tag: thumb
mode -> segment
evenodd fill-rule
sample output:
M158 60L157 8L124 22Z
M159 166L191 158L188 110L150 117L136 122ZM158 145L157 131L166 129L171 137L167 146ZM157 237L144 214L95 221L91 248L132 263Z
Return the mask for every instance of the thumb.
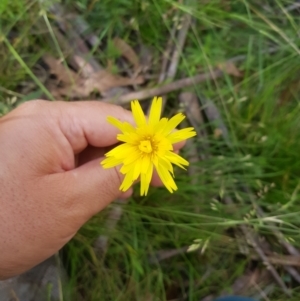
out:
M68 191L63 199L67 207L73 218L78 218L80 225L84 223L91 217L103 209L114 200L118 198L129 198L133 190L131 189L124 193L119 190L123 177L118 168L104 169L100 164L101 160L95 159L75 169L66 172L62 174L64 179L59 181L63 191Z

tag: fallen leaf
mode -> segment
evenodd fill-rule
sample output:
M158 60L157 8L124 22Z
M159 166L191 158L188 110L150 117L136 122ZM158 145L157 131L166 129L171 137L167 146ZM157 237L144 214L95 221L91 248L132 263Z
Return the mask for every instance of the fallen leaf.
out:
M134 71L136 72L139 70L140 66L139 58L131 46L122 39L117 37L113 39L114 47L115 45L116 49L120 51L121 55L125 57L133 66L134 67Z
M63 65L62 61L55 58L49 55L45 55L43 58L44 62L47 64L50 69L50 74L55 75L57 79L58 82L62 82L65 84L69 84L73 83L74 79L76 79L77 75L75 72Z
M80 68L79 73L82 77L86 77L86 78L94 74L95 72L94 68L83 58L79 56L76 55L72 57L79 68Z
M229 75L231 75L237 77L242 77L243 75L233 62L229 61L227 62L218 64L218 68Z
M96 72L93 69L83 58L76 56L74 58L80 69L78 74L64 65L60 61L48 55L44 57L44 60L50 68L50 73L56 76L58 82L51 82L47 87L54 97L59 98L63 97L74 98L87 98L91 93L96 91L100 93L106 92L106 91L115 87L125 86L138 84L142 84L145 79L141 76L131 78L115 75L104 69Z

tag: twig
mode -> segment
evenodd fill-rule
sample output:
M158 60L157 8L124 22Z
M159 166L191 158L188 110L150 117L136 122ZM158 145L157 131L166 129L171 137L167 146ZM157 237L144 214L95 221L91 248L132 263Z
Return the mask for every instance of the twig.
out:
M190 14L185 14L184 17L181 28L179 31L177 38L176 38L173 52L167 72L165 76L164 80L173 80L175 77L177 71L180 58L186 39L187 35L190 25L192 19ZM166 95L164 95L163 98L163 108L165 107L167 100ZM177 27L177 24L173 25Z
M300 257L296 256L288 255L278 255L273 253L267 254L265 254L265 259L266 257L267 261L273 264L284 266L289 265L287 266L291 266L300 267ZM189 248L189 246L185 246L177 249L161 250L157 252L153 255L148 258L150 264L151 264L163 261L182 254L186 253ZM265 262L257 253L252 253L252 252L248 255L251 259L256 260L261 260ZM201 249L196 251L201 253Z
M154 255L149 256L148 260L150 264L154 264L173 257L178 255L186 253L188 249L188 246L186 246L176 249L165 250L161 250L157 252L156 251Z
M162 83L166 80L168 72L167 68L168 69L169 60L174 47L174 43L173 43L176 38L175 37L178 25L178 19L176 19L171 30L169 39L166 46L166 50L163 54L161 68L160 74L158 80L158 85ZM164 110L165 106L167 100L165 95L161 95L162 99L162 111ZM149 117L150 111L150 105L148 108L147 114Z
M172 80L174 79L177 72L179 62L186 39L188 31L189 30L192 18L190 14L185 14L183 19L182 24L176 39L173 52L167 72L164 79L168 80ZM165 107L167 100L166 95L163 95L163 108ZM175 24L175 25L177 29L177 24Z
M169 93L176 90L179 90L186 87L198 84L199 83L208 80L219 78L223 73L220 69L216 69L211 73L204 73L191 77L178 80L160 87L153 88L140 91L136 92L132 92L124 95L121 95L118 97L100 99L103 101L120 105L124 105L131 101L131 100L136 99L143 100L152 97Z
M185 14L181 29L180 30L178 34L176 42L176 46L173 53L166 77L166 79L171 79L175 77L177 70L180 57L182 53L182 50L184 46L186 39L187 35L191 22L192 19L190 14Z
M181 54L184 46L191 21L191 15L185 13L182 24L176 39L175 34L178 29L178 21L174 22L166 48L167 50L163 55L162 63L162 67L159 78L158 83L161 84L165 80L172 81L175 77L177 70ZM166 95L163 95L163 92L155 95L161 95L163 100L162 110L164 110L165 105L167 101ZM173 53L168 67L168 61L170 56L173 51ZM149 115L149 108L148 113Z
M201 110L198 99L196 94L192 92L181 92L179 95L180 108L184 110L186 114L187 118L189 122L194 128L197 134L197 140L202 143L198 146L189 139L186 143L187 153L187 157L190 164L188 168L188 172L191 178L191 184L196 185L197 183L197 176L196 178L197 170L197 166L194 165L201 160L206 160L209 146L207 139L207 134L205 130L201 127L205 124L201 112Z
M168 72L167 70L169 59L171 55L173 48L174 44L173 43L177 29L178 24L175 22L171 30L169 39L168 40L166 47L166 51L163 54L162 60L161 69L158 81L158 83L162 83L166 78L166 76Z
M123 95L119 94L114 97L101 99L102 101L116 104L120 105L124 105L135 99L144 100L148 98L169 93L178 90L191 86L198 84L207 80L217 79L223 75L223 73L220 69L216 68L210 72L202 73L192 77L184 78L162 86L149 89L142 90L137 92L133 92ZM243 61L247 56L245 55L239 55L230 59L227 61L234 62ZM262 51L262 53L267 53L271 54L276 52L281 48L274 46Z
M270 262L274 264L286 266L287 265L291 266L300 267L300 257L297 256L287 255L268 254L266 255L269 261ZM250 255L252 259L258 259L258 256L254 255L256 254L251 254L253 255Z

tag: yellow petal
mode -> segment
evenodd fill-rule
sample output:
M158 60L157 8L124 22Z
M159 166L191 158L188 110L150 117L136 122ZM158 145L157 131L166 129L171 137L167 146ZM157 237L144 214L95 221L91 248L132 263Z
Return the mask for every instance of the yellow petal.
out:
M189 128L182 129L174 132L167 136L167 139L173 144L187 139L192 137L196 136L196 132L195 132L193 127L189 127Z
M169 120L166 126L163 131L163 134L167 135L168 134L177 127L177 125L181 123L185 118L185 117L182 113L178 113Z
M153 154L151 159L153 164L154 164L155 167L157 167L158 163L158 155L157 154Z
M173 167L170 161L165 156L160 158L159 159L158 164L161 165L167 170L173 174L174 174Z
M189 164L189 162L185 160L185 159L173 152L167 151L165 154L165 158L171 162L172 163L184 169L186 169L181 165L185 165L188 166Z
M108 122L119 129L121 131L124 133L129 132L134 132L135 130L135 129L132 125L127 122L122 122L114 117L110 116L108 116L107 119Z
M118 140L124 142L131 144L137 144L140 138L136 133L127 133L125 134L118 134L117 137Z
M164 137L157 138L157 136L155 136L155 140L160 142L157 143L159 151L165 150L163 151L168 150L173 150L173 146L169 139L167 139Z
M160 119L160 120L154 127L154 131L157 133L159 133L163 131L168 122L168 119L164 117L165 118Z
M123 122L123 131L124 133L128 133L135 132L135 128L129 123L127 122Z
M123 131L123 123L117 119L111 116L108 116L107 119L108 122L119 129L121 131Z
M141 156L141 154L139 150L135 150L131 155L126 158L125 158L123 163L126 165L130 164L138 160Z
M150 108L149 123L150 125L154 126L159 122L161 114L162 106L162 99L160 96L159 98L155 97L152 102L151 109Z
M135 121L138 127L140 127L146 124L146 119L142 109L138 101L136 100L131 102L131 108L133 115Z
M154 127L149 125L145 125L145 126L136 129L136 134L139 135L141 136L139 137L146 136L153 136L154 134Z
M105 156L110 157L112 156L118 158L122 158L127 157L127 155L132 153L136 148L129 144L125 143L116 147L107 153L106 152Z
M146 173L142 174L141 175L140 193L141 196L145 195L146 196L148 192L149 188L153 173L153 164L150 164L149 168Z
M122 191L126 191L132 186L134 181L133 178L133 170L131 169L125 176L125 177L119 189Z
M145 172L146 174L148 170L151 162L150 160L150 156L146 155L142 158L141 163L141 173L145 174Z
M140 194L141 196L146 195L147 185L145 178L146 180L146 174L141 174L140 185Z
M134 152L136 152L136 147L129 144L125 143L126 147L123 148L122 151L118 150L118 152L113 156L117 158L122 158L124 160L129 157L131 157Z
M133 176L133 180L137 180L141 173L142 161L142 159L140 159L136 161L134 165L134 169L133 169L134 171Z
M166 169L161 165L159 164L156 169L157 169L158 174L160 178L165 186L169 191L169 192L173 193L173 190L177 190L177 187L173 179L167 169Z
M123 160L124 159L117 159L114 157L109 157L105 159L101 162L102 167L105 169L106 169L117 166L121 164L122 164Z
M123 174L127 174L130 170L134 169L135 165L134 163L127 165L123 165L120 170L121 173Z

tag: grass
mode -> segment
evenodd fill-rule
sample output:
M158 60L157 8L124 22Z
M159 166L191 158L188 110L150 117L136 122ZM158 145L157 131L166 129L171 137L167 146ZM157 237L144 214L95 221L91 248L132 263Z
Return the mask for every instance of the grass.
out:
M193 185L185 173L178 173L179 192L171 195L161 188L151 189L148 197L142 198L135 194L124 207L124 214L109 239L109 248L106 257L98 260L92 245L95 239L106 232L105 223L107 210L93 218L64 249L62 253L69 277L68 289L75 296L79 293L84 295L84 300L172 300L181 296L183 300L201 300L208 295L217 295L224 290L230 292L232 285L246 270L263 269L263 264L241 253L241 237L233 234L238 225L245 223L266 237L275 252L282 254L286 253L272 235L268 218L274 220L288 241L300 248L299 216L300 162L299 156L300 142L299 69L300 65L299 12L286 10L294 1L275 0L271 1L246 0L176 1L149 0L133 1L125 0L107 1L65 1L66 8L77 10L103 42L100 49L93 49L93 55L105 66L110 59L116 62L118 55L110 50L110 40L116 36L124 39L133 46L143 44L153 51L152 70L159 72L161 57L174 21L185 13L191 14L194 19L178 68L177 77L190 76L208 69L230 58L245 54L245 60L236 64L244 77L238 78L225 74L223 78L198 85L189 90L212 100L220 110L224 121L229 130L230 147L219 137L213 134L219 124L209 124L209 159L198 162ZM44 53L51 51L61 58L62 51L56 44L52 30L55 26L55 16L49 12L50 3L25 0L2 1L0 5L0 55L2 59L0 68L0 111L3 115L22 102L39 97L48 93L41 79L36 76L36 67ZM160 250L175 249L194 244L195 239L199 252L183 253L158 263L148 259ZM279 274L294 294L289 300L299 300L300 289L283 268L278 267ZM268 298L275 301L287 300L276 282ZM266 219L260 219L255 213L253 200L266 211ZM168 109L176 109L178 93L169 95ZM231 196L236 205L228 206L221 201L225 194ZM244 293L261 298L261 292L256 288ZM203 138L194 139L196 146L202 147ZM247 185L253 193L245 193L240 186ZM277 51L271 54L265 51L271 47L276 47ZM259 283L258 287L263 290L269 286ZM30 85L31 89L23 88Z

